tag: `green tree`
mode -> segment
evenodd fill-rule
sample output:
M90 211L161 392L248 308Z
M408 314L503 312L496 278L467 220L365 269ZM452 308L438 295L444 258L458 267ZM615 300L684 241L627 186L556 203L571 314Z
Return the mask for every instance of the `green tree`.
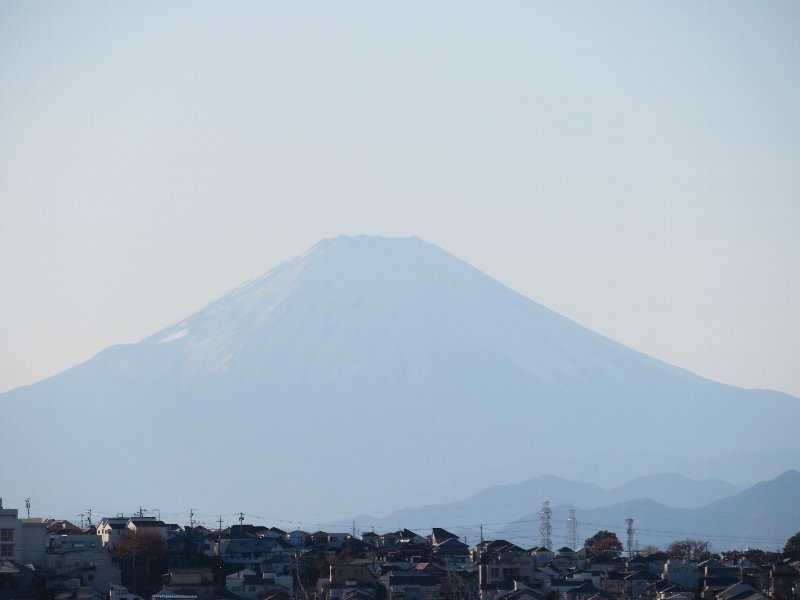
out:
M800 558L800 532L798 532L790 537L787 541L784 548L784 555L788 557L795 557Z

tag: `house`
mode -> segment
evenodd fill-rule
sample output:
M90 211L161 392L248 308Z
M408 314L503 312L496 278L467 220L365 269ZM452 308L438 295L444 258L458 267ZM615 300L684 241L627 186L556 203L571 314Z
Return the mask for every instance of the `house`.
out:
M527 586L533 583L537 576L536 562L534 557L521 548L504 540L479 543L475 550L475 557L478 563L478 588L482 600L492 600L496 597L508 594L515 591L515 582Z
M371 546L376 547L379 545L381 536L373 531L367 532L362 532L361 537L361 541Z
M430 537L429 535L430 545L434 547L441 544L449 539L459 539L459 536L441 528L433 528Z
M566 546L564 546L556 551L550 562L554 567L561 572L564 572L572 568L578 567L580 563L584 563L586 559L579 559L577 552Z
M109 517L103 518L97 528L97 534L101 539L102 546L107 548L109 551L113 549L120 538L127 529L128 517L116 516L118 517Z
M44 561L44 555L47 543L46 527L42 519L36 518L19 519L18 514L18 509L3 508L0 498L0 560L12 561L24 564L42 565Z
M225 563L239 565L256 573L275 571L277 562L282 565L281 571L289 567L293 550L289 544L281 539L256 538L254 539L222 539L218 545L218 554Z
M34 597L40 593L41 583L41 578L36 569L29 565L23 565L11 560L0 560L0 598L7 599L5 598Z
M120 585L113 585L109 590L107 597L108 600L144 600L143 598L137 595L130 593L128 589L124 586Z
M654 574L661 574L662 570L662 564L655 560L650 560L649 557L638 555L627 560L626 565L626 569L629 571L634 571L645 570Z
M355 560L344 563L338 563L330 566L329 573L329 583L334 584L348 584L358 586L377 587L379 583L378 571L374 562L366 560Z
M659 577L645 570L641 570L624 576L623 578L625 582L625 592L628 598L635 600L641 597L645 588L659 579Z
M302 549L311 544L310 533L300 530L295 530L288 533L286 539L291 546L295 548Z
M263 593L258 598L258 600L292 600L292 596L278 589L274 589Z
M789 558L772 566L770 572L770 578L771 582L769 591L769 595L776 600L792 600L798 596L793 595L793 589L797 591L797 583L800 578L800 568L796 567Z
M541 547L536 547L530 550L530 554L534 557L537 567L541 567L547 564L552 560L555 555L555 553L543 546Z
M544 600L544 596L540 590L536 590L518 582L514 582L513 589L501 593L496 596L497 600Z
M213 571L209 568L194 568L171 568L168 573L164 575L163 582L164 588L152 597L161 600L214 600L214 584Z
M277 590L291 597L293 593L293 580L291 575L279 576L272 574L258 574L253 571L248 569L226 576L226 589L230 592L234 593L245 600L258 600L259 597L269 592Z
M45 527L49 535L70 534L82 534L89 533L96 534L96 530L89 532L88 530L78 526L65 519L57 519L49 518L44 520Z
M169 537L166 541L166 549L169 556L170 564L178 565L183 562L194 560L193 555L216 556L216 543L212 534L206 529L202 527L188 527L178 532L171 532Z
M743 600L748 597L759 593L759 591L749 584L740 582L730 586L727 588L719 592L716 596L717 600Z
M425 600L431 596L436 597L440 596L441 583L437 577L427 574L415 572L403 573L393 571L380 578L387 590L386 600Z
M470 556L470 551L468 545L456 538L449 538L435 544L432 549L432 554L434 558L443 564L448 565L466 564L469 560Z
M199 600L198 594L190 590L178 591L172 590L165 588L152 595L151 600Z
M590 580L586 580L578 586L568 590L565 595L566 600L587 600L601 593L601 590L594 586Z
M129 518L126 524L127 529L136 533L147 531L153 531L158 533L164 541L170 536L170 529L165 522L159 520L154 517L136 516Z
M571 590L585 585L587 582L581 579L561 578L552 578L546 583L545 592L550 591L555 591L561 599L567 598L567 593ZM601 590L595 590L595 594ZM591 581L587 583L591 585Z
M54 600L104 600L104 595L91 587L79 587L71 590L59 592L55 595Z
M328 580L321 591L328 600L338 600L344 598L352 598L352 600L375 600L380 583L379 576L380 571L376 563L368 560L358 559L353 561L331 565Z
M662 573L662 578L672 583L677 584L688 590L698 590L701 575L697 565L683 561L669 559L664 565Z
M89 586L104 593L113 587L121 585L121 572L119 568L112 560L111 554L105 548L97 547L73 548L72 544L61 545L57 544L45 554L45 565L53 574L46 583L47 589L63 590L72 589L78 586ZM94 538L98 536L84 536Z
M67 533L55 534L51 533L48 537L47 552L57 553L61 553L73 550L95 549L102 548L102 541L101 537L95 534L87 533L80 529L76 531L64 530Z

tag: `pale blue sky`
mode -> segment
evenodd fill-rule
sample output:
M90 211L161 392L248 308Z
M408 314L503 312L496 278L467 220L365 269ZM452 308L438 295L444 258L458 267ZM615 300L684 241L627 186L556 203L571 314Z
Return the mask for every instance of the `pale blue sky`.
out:
M85 360L109 344L138 341L324 237L348 234L417 235L458 255L522 293L605 335L669 362L726 383L783 390L800 396L800 124L800 5L796 2L127 2L6 2L0 9L0 390L30 383Z

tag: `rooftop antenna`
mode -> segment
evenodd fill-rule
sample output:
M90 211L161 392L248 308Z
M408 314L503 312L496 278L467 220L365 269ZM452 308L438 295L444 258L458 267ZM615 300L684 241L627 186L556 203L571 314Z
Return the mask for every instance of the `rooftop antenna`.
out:
M567 522L566 545L574 550L578 550L578 538L577 525L576 510L573 506L569 511L569 516Z
M539 512L540 518L540 524L539 528L540 534L540 546L548 549L549 551L552 547L551 536L552 530L551 519L552 515L552 511L549 506L549 500L544 500L542 503L542 507Z
M634 520L633 518L626 518L627 530L626 529L627 536L627 552L629 557L632 557L634 554L634 536L635 530L633 526Z
M29 497L25 499L25 501L27 512L27 518L30 519L30 514L31 498Z

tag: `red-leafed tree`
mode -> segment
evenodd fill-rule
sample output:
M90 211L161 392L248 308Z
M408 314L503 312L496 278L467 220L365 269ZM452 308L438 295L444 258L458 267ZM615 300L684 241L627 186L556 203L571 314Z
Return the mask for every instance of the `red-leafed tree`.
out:
M112 553L113 558L119 563L122 570L123 583L135 593L140 595L147 596L160 589L161 574L166 568L166 545L159 532L151 530L135 531L130 530L123 533L117 542Z
M608 555L617 555L622 552L623 547L616 534L606 530L601 530L585 541L585 546L597 555L603 554Z
M687 539L685 540L678 540L671 543L667 549L667 554L670 559L674 559L688 561L700 561L705 560L711 557L710 550L710 542L693 539Z

